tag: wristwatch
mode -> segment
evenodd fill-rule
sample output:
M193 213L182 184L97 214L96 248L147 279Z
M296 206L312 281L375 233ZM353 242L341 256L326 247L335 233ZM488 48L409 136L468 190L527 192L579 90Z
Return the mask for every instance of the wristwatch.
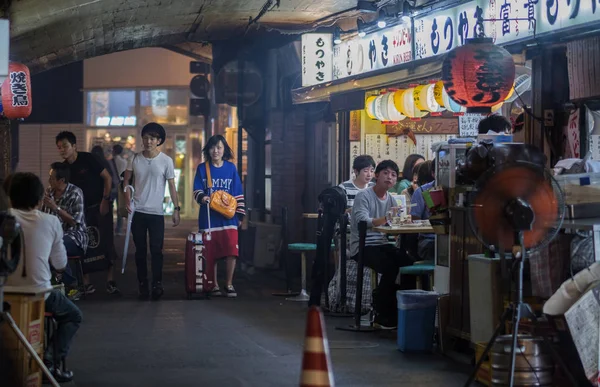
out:
M59 213L61 211L61 207L59 206L57 206L56 211L56 213Z
M181 209L181 207L179 206L175 207L174 206L174 211L180 211Z

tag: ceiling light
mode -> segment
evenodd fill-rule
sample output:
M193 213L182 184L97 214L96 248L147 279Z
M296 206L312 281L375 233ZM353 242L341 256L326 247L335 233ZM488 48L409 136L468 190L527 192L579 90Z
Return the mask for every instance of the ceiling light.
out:
M410 5L408 2L404 2L400 16L400 19L403 24L408 24L410 26L412 13Z
M333 43L337 45L342 43L341 37L341 33L339 28L337 26L334 30L333 37Z
M377 22L377 26L382 29L386 27L387 25L387 23L385 19L386 15L382 8L379 13L379 16Z
M363 37L366 36L366 31L365 33L366 26L365 28L365 23L362 19L358 18L357 21L357 27L358 35L359 37Z

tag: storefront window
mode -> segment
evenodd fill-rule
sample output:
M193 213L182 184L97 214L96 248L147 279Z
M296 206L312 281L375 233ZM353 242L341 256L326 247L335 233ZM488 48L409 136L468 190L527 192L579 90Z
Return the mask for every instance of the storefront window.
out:
M189 92L185 89L159 89L155 90L144 90L140 91L140 125L144 125L149 122L156 122L160 124L177 125L184 125L188 124L189 108Z
M137 120L135 109L135 90L112 90L110 91L91 91L87 92L87 124L90 126L99 126L103 127L116 126L136 126Z

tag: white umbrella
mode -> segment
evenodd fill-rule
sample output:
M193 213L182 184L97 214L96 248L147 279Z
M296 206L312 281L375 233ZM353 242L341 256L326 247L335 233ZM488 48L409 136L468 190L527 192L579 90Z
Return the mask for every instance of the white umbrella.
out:
M133 186L129 185L124 187L124 192L126 192L128 188L131 190L130 203L131 212L128 215L126 232L124 248L122 262L122 274L124 274L126 263L128 251L132 220L134 215L135 209L134 201L133 199L135 190Z

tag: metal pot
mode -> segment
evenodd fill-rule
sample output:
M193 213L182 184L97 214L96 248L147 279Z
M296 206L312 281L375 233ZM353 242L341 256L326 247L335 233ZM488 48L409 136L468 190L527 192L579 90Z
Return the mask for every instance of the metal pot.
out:
M515 362L514 386L551 386L554 369L554 365L552 357L544 345L542 338L528 335L518 335ZM510 385L510 381L509 377L510 371L510 362L512 350L512 335L504 335L497 338L490 352L492 386L506 386Z

